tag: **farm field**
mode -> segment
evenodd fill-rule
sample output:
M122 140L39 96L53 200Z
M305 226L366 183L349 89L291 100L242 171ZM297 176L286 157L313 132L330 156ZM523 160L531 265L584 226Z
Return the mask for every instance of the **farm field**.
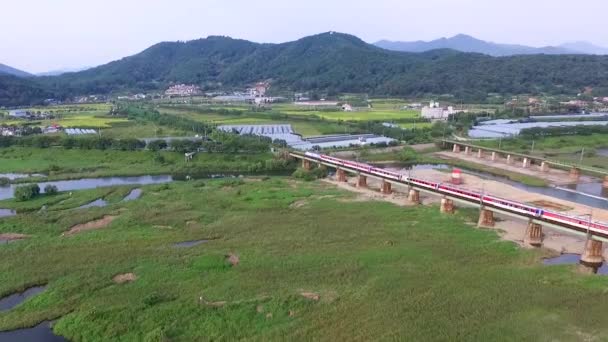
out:
M291 124L295 132L305 137L339 133L349 132L348 127L340 125L335 122L327 121L314 120L306 118L305 120L294 118L276 118L276 113L272 112L257 112L249 114L245 113L241 115L231 115L215 113L203 113L192 110L173 109L164 107L158 110L162 113L179 116L202 122L212 122L218 125L261 125L265 124L269 125L278 124Z
M0 233L27 234L29 238L0 247L0 295L6 295L33 285L47 285L46 290L9 311L0 313L0 330L32 326L42 321L56 319L55 332L72 340L202 340L206 339L315 340L446 340L464 338L471 340L556 340L599 339L608 333L604 320L608 304L603 277L577 274L572 266L542 266L543 250L521 250L512 243L500 241L495 231L472 228L466 221L476 219L476 212L461 209L456 216L439 215L437 207L400 207L384 202L355 200L355 195L322 182L302 183L284 177L246 180L192 181L142 187L144 196L132 202L120 202L120 198L133 187L80 191L66 203L64 194L39 198L36 205L48 204L46 214L26 213L0 220ZM76 225L110 216L114 219L96 229L61 235ZM109 199L109 207L75 210L78 205L101 197ZM175 243L202 239L208 242L188 248L176 248ZM11 206L12 201L2 201L0 207Z
M56 117L50 120L39 120L31 121L10 119L6 116L4 120L0 119L0 124L12 125L26 123L42 126L48 126L52 124L57 124L65 127L88 128L94 128L98 129L111 127L111 124L127 122L128 119L108 116L108 113L112 106L108 104L84 104L80 105L69 105L45 107L37 107L26 109L35 112L49 112Z
M21 173L28 174L39 173L48 174L51 179L60 179L84 177L125 176L164 174L188 172L220 172L225 171L246 172L253 163L261 163L272 158L272 154L224 154L216 153L208 154L204 153L196 155L191 162L185 163L183 154L176 152L126 151L110 150L86 150L54 148L43 149L39 148L12 147L0 149L0 173ZM162 161L159 161L158 155L162 156Z

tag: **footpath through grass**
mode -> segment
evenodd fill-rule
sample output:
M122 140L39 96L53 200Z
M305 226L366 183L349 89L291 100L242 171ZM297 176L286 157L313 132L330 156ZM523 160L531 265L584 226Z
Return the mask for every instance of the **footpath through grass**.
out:
M439 215L437 207L398 207L388 203L351 201L353 195L320 183L299 183L277 177L259 181L198 181L143 187L143 197L133 202L116 202L108 207L80 210L52 207L44 214L33 213L0 220L0 233L28 233L32 238L0 246L0 297L36 284L48 284L47 290L9 311L0 313L0 330L31 326L43 320L58 319L54 331L74 341L157 341L168 339L175 341L253 339L264 340L479 340L572 340L602 338L608 333L604 318L608 312L607 278L579 275L569 266L544 267L540 263L541 251L518 249L514 244L500 241L494 231L476 229L463 222L468 210L454 216ZM64 237L60 235L76 224L106 216L113 215L118 217L106 228ZM174 248L174 242L209 238L205 244L183 249ZM120 285L112 281L114 275L132 272L138 279ZM231 267L224 257L231 252L241 258L238 266ZM90 191L89 199L101 194Z

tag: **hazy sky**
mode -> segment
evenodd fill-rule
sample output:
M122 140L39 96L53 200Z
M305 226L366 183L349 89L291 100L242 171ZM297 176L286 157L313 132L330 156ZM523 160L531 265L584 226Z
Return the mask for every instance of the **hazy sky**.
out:
M485 40L506 43L517 43L536 46L555 45L569 41L584 40L608 47L608 31L605 18L608 13L608 0L373 0L369 1L347 0L150 0L4 0L2 4L2 15L0 21L0 62L30 72L41 72L56 69L98 65L136 53L160 41L188 40L214 35L224 35L261 42L281 42L298 39L303 36L332 30L354 34L371 43L380 39L403 40L430 40L463 32Z

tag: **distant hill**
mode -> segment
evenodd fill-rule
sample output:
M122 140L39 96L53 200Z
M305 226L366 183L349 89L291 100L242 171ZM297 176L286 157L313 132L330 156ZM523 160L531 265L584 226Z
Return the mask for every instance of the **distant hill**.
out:
M185 42L165 42L157 44L136 55L83 71L55 76L38 77L28 80L35 90L29 94L39 94L42 90L45 96L61 99L83 94L108 94L127 91L134 92L161 91L173 83L197 84L206 90L241 89L261 80L271 80L274 89L289 91L314 91L331 96L340 93L367 93L371 95L421 96L450 94L462 101L483 101L489 93L514 94L576 94L586 87L608 90L608 56L568 55L525 55L497 58L477 53L464 53L447 49L441 49L418 53L389 51L367 43L352 35L328 32L280 44L261 44L248 41L217 36Z
M576 51L587 54L596 55L608 55L608 48L602 47L583 41L579 41L577 42L566 43L559 46L561 48Z
M19 77L29 77L33 76L33 75L24 71L5 65L0 63L0 75L11 75Z
M0 74L0 106L15 106L35 104L40 104L45 99L52 97L52 93L44 86L36 82L34 78L24 78L11 75Z
M54 70L49 71L45 72L37 73L36 76L57 76L68 73L82 71L90 69L92 67L83 67L79 68L70 68Z
M469 52L480 53L492 56L507 56L537 54L547 54L551 55L560 54L575 54L586 53L566 46L554 47L544 47L538 48L521 45L503 44L494 43L480 40L468 35L460 34L450 38L442 38L431 41L423 41L405 42L381 40L375 43L376 46L389 50L409 52L423 52L438 49L451 49L463 52Z

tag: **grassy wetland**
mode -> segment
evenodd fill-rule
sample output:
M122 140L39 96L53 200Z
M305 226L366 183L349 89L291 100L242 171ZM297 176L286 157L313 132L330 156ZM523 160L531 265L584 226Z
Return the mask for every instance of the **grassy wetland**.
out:
M600 338L608 333L603 317L608 303L606 279L600 277L580 275L570 266L542 267L540 250L522 250L511 243L501 241L494 231L476 229L466 222L477 219L473 211L461 210L454 216L438 215L438 207L400 207L380 201L367 202L324 182L300 182L284 177L250 179L200 180L142 187L143 197L126 203L120 199L134 187L116 187L40 197L29 204L30 209L47 204L45 212L25 212L13 217L0 219L0 234L23 234L29 238L0 246L0 297L37 285L47 285L46 289L11 310L0 312L0 331L31 326L43 321L56 319L54 332L74 341L164 341L257 339L262 340L368 340L391 339L424 340L575 340ZM101 197L110 202L107 207L82 209L76 207ZM74 231L74 227L109 217L104 226ZM203 239L207 242L188 248L175 248L176 243ZM10 200L0 202L0 207L27 206Z

